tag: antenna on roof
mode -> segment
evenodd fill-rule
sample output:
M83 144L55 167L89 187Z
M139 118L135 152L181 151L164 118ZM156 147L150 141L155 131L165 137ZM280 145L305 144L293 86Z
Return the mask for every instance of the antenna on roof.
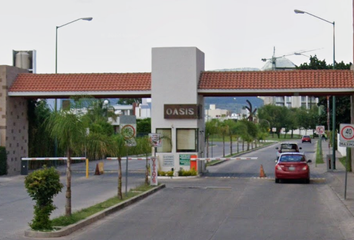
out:
M273 53L272 58L262 58L261 60L265 62L269 60L271 60L272 66L272 70L275 70L276 68L276 61L278 58L282 58L287 56L296 55L302 55L308 57L307 55L303 54L303 53L319 50L323 48L320 48L311 50L307 50L299 51L284 55L275 57L275 47L273 47Z

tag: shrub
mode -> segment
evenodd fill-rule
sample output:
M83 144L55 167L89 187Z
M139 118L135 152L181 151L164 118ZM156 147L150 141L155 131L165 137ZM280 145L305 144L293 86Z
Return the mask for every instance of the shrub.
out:
M34 230L51 230L53 229L50 217L51 212L56 208L53 203L53 197L59 193L63 187L63 184L60 183L60 176L58 172L52 167L48 169L45 165L43 168L35 171L28 175L25 179L25 186L29 195L36 203L34 206L34 217L31 223L29 223L30 227Z
M184 170L182 167L178 172L178 176L196 176L197 174L197 172L194 168L190 170Z
M7 173L7 156L5 147L0 147L0 175L6 175Z

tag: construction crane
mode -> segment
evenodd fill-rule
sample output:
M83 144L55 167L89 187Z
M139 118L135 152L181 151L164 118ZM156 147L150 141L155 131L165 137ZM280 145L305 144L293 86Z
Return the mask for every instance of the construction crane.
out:
M272 58L262 58L261 60L265 62L270 60L272 64L272 70L275 70L276 68L276 60L280 58L285 58L283 57L294 55L302 55L308 57L307 55L303 54L304 53L313 51L318 50L320 49L306 50L308 51L301 51L295 52L288 54L276 57L275 54L275 47L273 47L273 54Z

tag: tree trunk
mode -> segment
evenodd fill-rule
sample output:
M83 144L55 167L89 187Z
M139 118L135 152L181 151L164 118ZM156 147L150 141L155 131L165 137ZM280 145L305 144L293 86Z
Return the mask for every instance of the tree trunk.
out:
M223 134L223 157L225 157L225 137Z
M148 161L148 156L146 156L146 167L145 180L145 184L148 185L149 185L148 177L149 175L149 161L148 163L149 159Z
M67 161L66 178L66 183L67 187L66 192L66 198L65 215L67 216L71 216L71 152L69 148L67 150Z
M206 140L207 153L206 157L209 158L209 135Z
M232 142L233 144L232 139L232 135L230 135L230 153L231 157L233 155L232 146Z
M121 161L121 157L118 157L118 163L119 167L118 172L118 199L122 199L121 200L123 199L122 190L122 174Z
M237 153L239 153L239 138L237 136L237 142L236 140L237 146Z

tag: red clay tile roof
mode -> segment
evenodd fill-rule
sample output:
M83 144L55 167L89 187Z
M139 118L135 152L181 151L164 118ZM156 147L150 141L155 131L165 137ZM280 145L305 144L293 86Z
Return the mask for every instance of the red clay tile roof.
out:
M9 92L68 92L91 91L151 91L151 73L101 73L79 74L37 74L25 73L18 75L13 85L10 87Z
M329 93L335 91L343 93L354 93L354 72L350 70L291 70L289 71L263 71L233 72L220 72L208 71L202 72L199 82L198 88L198 92L205 95L222 93L240 93L244 90L249 93L279 93L285 89L289 93L293 89L304 89L302 93L314 91L318 92ZM131 92L138 93L141 91L146 96L150 94L151 88L151 73L108 73L54 74L39 74L23 73L18 75L15 81L9 90L9 93L26 93L26 96L41 92L100 92L101 94L105 92L127 92L128 96Z
M293 70L289 71L259 71L237 72L203 72L201 76L198 88L200 90L213 90L252 89L285 89L318 88L322 89L327 88L354 88L354 72L350 70Z

